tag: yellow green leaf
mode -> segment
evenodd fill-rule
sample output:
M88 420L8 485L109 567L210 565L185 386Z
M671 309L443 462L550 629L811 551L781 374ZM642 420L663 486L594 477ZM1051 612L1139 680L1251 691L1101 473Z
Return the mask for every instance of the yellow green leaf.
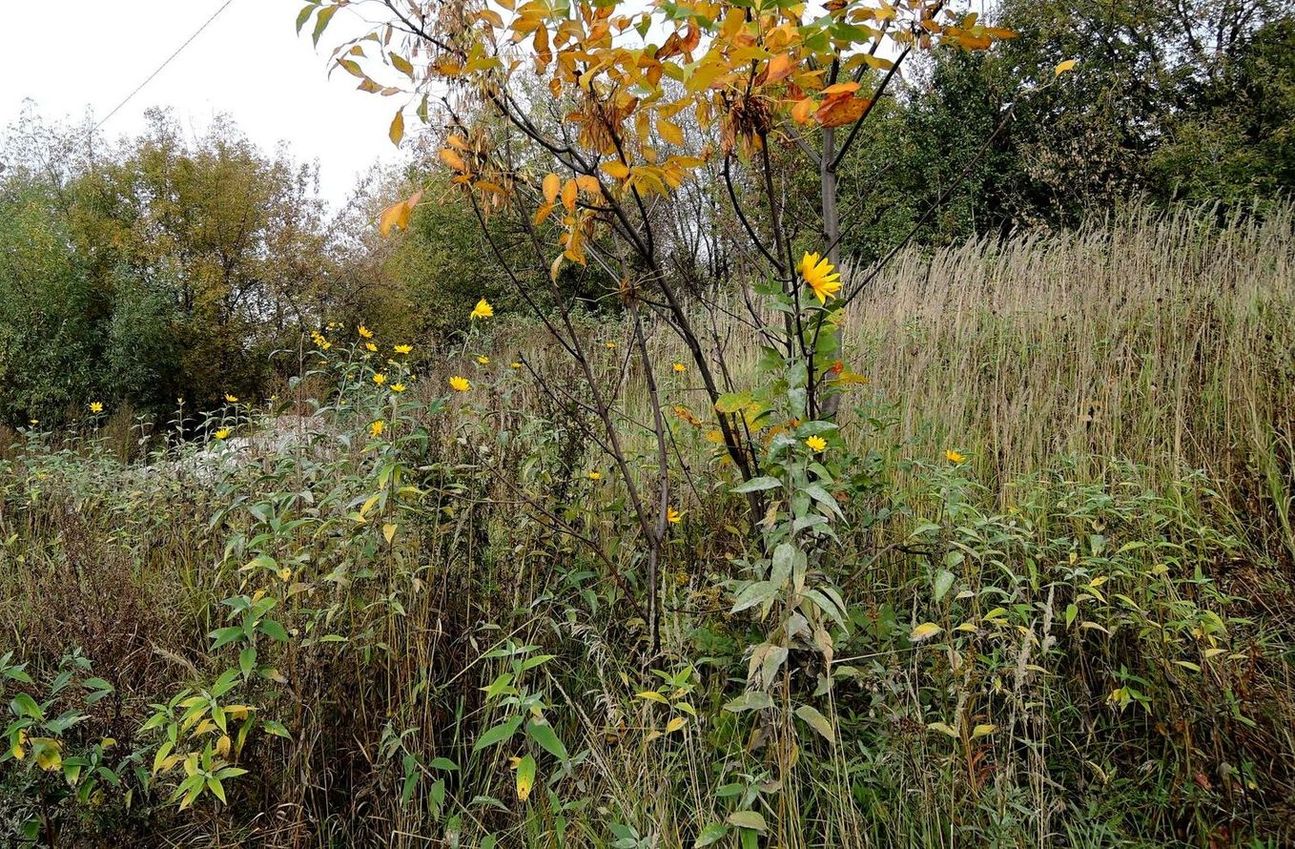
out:
M910 634L910 640L913 642L919 642L930 638L940 633L943 629L937 624L930 622L926 622L915 627Z

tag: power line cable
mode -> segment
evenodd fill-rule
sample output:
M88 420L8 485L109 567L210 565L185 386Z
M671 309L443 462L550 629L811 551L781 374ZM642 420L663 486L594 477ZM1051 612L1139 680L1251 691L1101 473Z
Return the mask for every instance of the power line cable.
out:
M97 131L109 120L123 108L173 61L197 38L232 4L233 0L226 0L216 11L142 82L134 89L103 118L94 127L90 133Z

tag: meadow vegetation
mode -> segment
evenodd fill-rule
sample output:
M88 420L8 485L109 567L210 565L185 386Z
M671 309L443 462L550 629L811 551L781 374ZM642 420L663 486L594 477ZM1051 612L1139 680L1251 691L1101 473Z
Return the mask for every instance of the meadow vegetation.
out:
M1289 2L1001 2L985 16L941 1L704 0L693 5L531 0L307 0L295 21L339 73L396 107L386 133L413 154L400 173L376 174L330 219L307 166L256 151L227 121L190 140L161 112L143 136L102 148L95 137L25 125L0 186L0 423L0 840L38 846L497 847L1277 847L1295 844L1295 639L1289 614L1295 575L1295 210L1289 205L1292 19Z
M1288 316L1295 300L1289 217L1218 226L1186 216L1140 216L1068 235L903 254L845 328L845 347L868 379L852 385L831 446L838 534L813 563L841 590L841 621L829 621L830 655L794 648L774 697L799 703L791 763L776 758L776 735L744 682L766 629L757 606L733 610L759 559L726 456L698 415L693 375L669 369L658 390L670 397L676 499L661 564L660 647L653 651L627 493L586 436L591 414L542 390L572 380L571 363L533 322L508 312L475 319L453 353L414 371L381 327L321 327L301 378L271 404L222 403L205 443L152 444L143 460L124 464L92 412L59 434L27 428L4 462L2 501L4 681L11 713L2 794L5 833L55 845L427 845L633 846L710 845L1280 846L1292 839L1293 713L1289 514L1293 372ZM656 449L642 375L633 374L619 409L631 468L651 482ZM617 374L632 326L593 318L578 323L601 369ZM677 340L652 336L654 361L679 362ZM268 448L243 438L284 424L292 437Z

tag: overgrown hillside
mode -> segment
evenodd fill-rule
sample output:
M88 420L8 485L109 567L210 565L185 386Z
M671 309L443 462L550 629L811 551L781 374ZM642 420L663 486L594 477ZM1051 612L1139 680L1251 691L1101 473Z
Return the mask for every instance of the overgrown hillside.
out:
M386 337L382 327L323 327L303 343L303 375L272 400L230 399L203 424L204 442L164 444L164 428L140 427L146 455L122 463L123 431L92 411L67 432L22 431L0 464L0 685L8 713L0 772L0 835L17 845L613 847L1283 846L1295 843L1295 636L1292 632L1292 444L1295 422L1295 248L1290 211L1253 222L1140 216L1076 233L902 254L847 314L839 433L754 413L740 391L721 400L763 446L788 445L787 483L740 485L690 364L664 326L642 326L654 380L627 359L637 326L590 319L571 327L605 384L621 387L607 411L623 438L621 471L598 448L597 409L575 394L575 368L531 321L480 306L454 357L423 360L419 340ZM669 417L667 536L658 562L642 551L623 473L650 491L658 469L652 393ZM696 322L728 355L734 386L755 390L763 379L754 332L715 306L695 308ZM806 554L770 532L785 521L797 535L828 527ZM750 493L765 493L768 509L752 534ZM815 616L767 588L812 599Z

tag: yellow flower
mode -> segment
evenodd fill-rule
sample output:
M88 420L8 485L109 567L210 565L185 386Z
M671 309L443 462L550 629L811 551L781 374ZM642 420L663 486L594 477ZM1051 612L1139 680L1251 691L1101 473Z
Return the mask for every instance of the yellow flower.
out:
M369 427L369 431L372 437L379 437L385 432L385 422L381 420L375 420Z
M673 365L673 371L677 373L684 373L686 370L686 366L682 363L676 361Z
M234 404L238 402L238 397L227 392L224 396L225 403Z
M615 342L609 342L605 343L605 347L609 350L614 350L617 346Z
M412 345L406 344L398 344L393 347L393 350L398 354L406 355L412 352Z
M966 456L954 450L946 450L945 454L945 458L949 463L960 464L966 461Z
M401 382L397 382L390 387L391 391L395 393L400 393L404 392L407 388L405 384Z
M378 349L376 344L372 342L366 342L364 347L368 351L372 353L376 353Z
M681 520L682 514L673 507L667 507L667 521L671 524L678 524Z
M469 380L461 376L456 375L449 378L449 384L454 391L461 392L466 392L471 390L472 386Z
M820 303L824 304L828 298L836 295L842 288L839 275L828 260L820 258L819 254L806 252L798 266L799 272Z
M217 440L226 440L231 434L231 429L227 428L221 428L216 431L214 435Z
M288 582L294 576L292 571L288 566L283 566L276 572L281 581Z
M373 338L373 332L364 325L362 324L357 327L357 331L360 337L367 339Z
M821 436L814 435L806 439L805 443L812 451L817 452L824 451L827 446L826 442Z
M470 313L470 319L483 319L493 317L494 313L492 305L484 298L481 298Z
M515 369L519 369L523 366L521 362L513 361L515 362L510 363L510 368Z
M93 414L99 414L103 412L104 406L101 402L95 401L89 404L89 411Z
M490 361L488 356L480 355L475 358L477 362L482 365L489 365Z
M374 383L380 386L386 383L387 379L387 375L384 373L375 373L372 378Z
M602 475L600 471L594 470L590 470L587 474L587 478L593 481L597 481L601 479Z

